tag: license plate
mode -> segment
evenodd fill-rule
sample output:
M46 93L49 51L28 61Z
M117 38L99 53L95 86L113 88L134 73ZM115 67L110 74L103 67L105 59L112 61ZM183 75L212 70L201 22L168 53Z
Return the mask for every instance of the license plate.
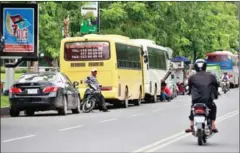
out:
M194 117L194 122L203 123L205 122L205 117L201 116L196 116L198 117Z
M27 90L28 94L37 94L38 93L38 89L29 89Z

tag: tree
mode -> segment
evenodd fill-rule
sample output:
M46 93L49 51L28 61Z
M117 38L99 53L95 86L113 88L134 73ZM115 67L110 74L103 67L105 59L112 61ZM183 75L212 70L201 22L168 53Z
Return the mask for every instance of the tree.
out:
M194 53L196 53L197 58L203 58L207 52L210 52L218 50L228 50L233 51L238 48L238 29L237 6L235 2L147 2L100 2L100 8L101 34L117 34L127 36L134 39L137 38L154 40L158 45L169 47L173 49L173 55L182 55L192 59ZM80 23L83 17L81 15L80 9L84 3L82 2L40 2L40 50L47 53L53 57L58 57L62 35L63 20L69 15L70 17L70 36L79 36Z

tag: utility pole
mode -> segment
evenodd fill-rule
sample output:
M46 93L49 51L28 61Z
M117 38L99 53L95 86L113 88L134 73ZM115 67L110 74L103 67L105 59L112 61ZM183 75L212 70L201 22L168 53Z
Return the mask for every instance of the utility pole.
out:
M238 50L238 54L240 54L240 0L238 3L238 11L239 25L239 38L238 36L239 43Z
M238 69L240 74L240 0L238 3L238 11L239 25L239 34L238 41L239 39L238 53ZM239 77L239 81L237 82L240 82L240 75Z

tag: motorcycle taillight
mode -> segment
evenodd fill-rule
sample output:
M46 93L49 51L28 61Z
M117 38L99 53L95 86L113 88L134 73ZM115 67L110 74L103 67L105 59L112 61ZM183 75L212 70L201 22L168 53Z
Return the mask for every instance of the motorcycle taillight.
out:
M195 108L194 112L197 114L204 114L205 112L206 111L202 108Z

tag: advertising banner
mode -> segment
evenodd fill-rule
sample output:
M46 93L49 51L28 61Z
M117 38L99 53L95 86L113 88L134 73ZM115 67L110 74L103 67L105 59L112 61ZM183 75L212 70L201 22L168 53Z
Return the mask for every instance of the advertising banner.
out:
M5 42L3 51L1 52L0 53L1 56L6 56L35 57L37 56L38 30L38 8L37 4L2 4L1 7L1 19L2 23L1 28L1 32L4 38L4 42Z
M100 16L99 15L99 2L87 2L87 4L82 7L81 10L81 15L83 16L83 20L82 20L80 28L80 32L84 34L93 33L98 33L99 31Z

